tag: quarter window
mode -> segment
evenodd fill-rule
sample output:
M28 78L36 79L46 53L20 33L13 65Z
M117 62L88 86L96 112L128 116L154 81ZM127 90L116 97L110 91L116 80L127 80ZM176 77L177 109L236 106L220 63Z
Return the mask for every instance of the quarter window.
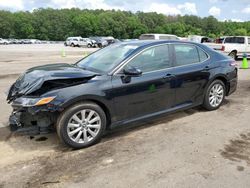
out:
M236 37L236 43L243 44L245 43L245 38L243 37Z
M169 46L167 45L163 45L161 46L153 47L144 51L129 62L126 66L131 66L135 67L139 69L143 72L147 72L164 69L171 67L171 64L169 56Z
M206 61L204 60L208 59L208 55L202 50L199 48L198 49L198 50L200 61L201 62Z
M174 47L176 58L176 65L179 66L187 65L196 63L200 62L199 53L196 47L195 46L178 44L179 45L174 45ZM201 53L202 57L203 56L205 55Z

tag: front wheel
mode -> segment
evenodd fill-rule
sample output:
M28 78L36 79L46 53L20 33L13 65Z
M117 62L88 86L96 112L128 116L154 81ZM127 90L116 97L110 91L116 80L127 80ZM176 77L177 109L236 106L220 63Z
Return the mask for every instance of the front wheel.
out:
M237 59L237 55L236 51L233 51L228 55L235 60Z
M99 142L106 128L106 116L104 112L101 107L94 103L88 102L84 103L80 103L69 108L61 114L58 119L57 126L57 133L60 139L67 145L73 148L78 149L87 147Z
M211 111L211 110L215 110L219 108L223 102L225 97L226 91L225 84L220 80L214 80L209 86L206 92L203 105L204 108Z

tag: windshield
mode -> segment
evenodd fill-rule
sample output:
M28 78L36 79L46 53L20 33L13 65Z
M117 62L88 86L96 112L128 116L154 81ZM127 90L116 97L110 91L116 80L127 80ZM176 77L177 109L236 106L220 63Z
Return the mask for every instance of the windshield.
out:
M97 72L105 73L111 70L123 60L137 48L139 47L138 45L120 44L114 44L110 46L109 46L98 51L92 54L91 54L77 63L76 65L80 67L85 69L90 70Z

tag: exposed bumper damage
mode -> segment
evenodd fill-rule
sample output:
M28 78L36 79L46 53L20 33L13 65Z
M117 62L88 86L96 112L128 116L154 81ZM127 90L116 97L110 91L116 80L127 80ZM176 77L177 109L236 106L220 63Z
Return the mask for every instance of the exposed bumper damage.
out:
M45 97L47 92L58 89L86 83L91 79L96 76L93 72L87 71L73 65L65 64L53 64L49 65L37 67L27 70L24 74L20 76L17 80L11 87L8 93L7 100L12 105L13 111L9 118L9 122L11 130L28 134L32 134L47 133L54 130L54 125L57 119L59 112L63 110L60 105L64 102L59 100L57 96ZM54 101L50 103L40 103L40 101L45 99L45 102L47 98L52 98L52 100Z
M9 119L9 123L11 131L15 131L26 134L33 135L47 133L48 133L55 130L53 126L56 120L56 114L46 113L38 113L32 116L28 112L14 112L10 115Z

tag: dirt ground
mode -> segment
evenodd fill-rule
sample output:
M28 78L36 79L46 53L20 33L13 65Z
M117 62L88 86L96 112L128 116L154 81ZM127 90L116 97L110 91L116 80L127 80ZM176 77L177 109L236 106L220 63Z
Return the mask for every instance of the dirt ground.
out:
M75 62L85 54L84 50L91 49L71 48L66 48L66 57L61 57L62 45L40 46L15 47L0 47L0 102L0 188L5 187L100 187L189 187L246 187L250 187L250 85L250 70L239 70L239 84L237 92L227 98L222 107L216 111L208 112L200 108L196 108L180 112L149 122L145 122L138 125L128 126L108 133L99 144L82 150L73 150L59 143L56 134L42 135L33 137L11 134L7 127L7 118L10 112L10 108L5 101L5 97L3 93L22 71L32 66L49 63L64 62Z

